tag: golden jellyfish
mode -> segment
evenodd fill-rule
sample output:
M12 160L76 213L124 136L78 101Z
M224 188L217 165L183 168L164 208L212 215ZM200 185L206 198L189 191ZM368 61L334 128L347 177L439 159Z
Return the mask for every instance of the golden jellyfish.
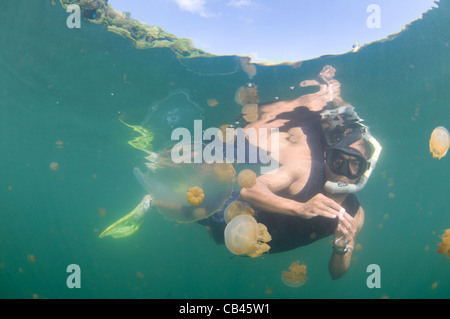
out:
M306 267L307 266L303 264L301 265L300 266L298 261L296 261L291 264L288 271L283 271L281 277L282 282L289 287L296 288L300 287L304 285L308 279L309 278L305 276L307 272Z
M59 164L56 162L52 162L50 165L50 169L54 171L57 171L59 168Z
M208 98L207 103L210 107L214 107L218 105L220 103L215 99L209 99Z
M430 151L433 155L433 158L437 158L440 159L445 156L450 146L450 135L448 131L445 127L441 126L439 126L434 129L431 135L430 141L429 143L430 147Z
M204 194L202 189L200 187L196 186L189 188L186 194L186 198L189 204L196 206L201 204L204 198Z
M224 212L224 217L225 221L227 224L235 217L239 215L243 211L244 207L241 201L234 201L227 205Z
M97 210L100 217L104 217L108 214L107 213L106 209L102 208L98 208Z
M227 225L224 233L225 243L230 252L236 255L241 255L246 254L252 258L258 257L269 250L270 246L266 243L270 241L271 237L267 230L266 226L260 223L257 223L254 217L246 214L235 216Z
M36 259L34 255L33 254L29 254L27 257L28 262L31 263L35 263L36 261Z
M441 238L442 238L442 242L439 244L438 253L440 254L447 255L447 258L450 258L450 229L446 229L444 232L444 233Z
M254 214L254 210L249 206L245 206L239 201L233 201L227 206L224 212L224 217L225 221L227 224L235 217L242 214L247 214L251 216L255 215Z
M246 188L252 188L256 183L256 174L253 170L249 169L245 169L241 171L238 176L238 182L241 187Z

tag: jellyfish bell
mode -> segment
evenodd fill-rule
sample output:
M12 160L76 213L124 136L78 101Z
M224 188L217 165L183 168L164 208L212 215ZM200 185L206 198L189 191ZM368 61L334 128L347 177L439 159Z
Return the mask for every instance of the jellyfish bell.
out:
M281 277L282 282L289 287L296 288L300 287L304 285L308 279L309 278L305 276L307 271L306 270L306 265L302 264L301 266L297 261L291 264L288 271L283 271Z
M447 258L450 258L450 229L446 229L444 232L444 233L441 238L442 238L442 240L440 244L439 243L438 252L440 254L447 255Z
M138 168L134 168L134 174L138 181L144 189L158 205L155 205L156 210L170 220L184 223L193 222L210 216L219 210L224 204L226 200L230 197L233 185L233 179L223 177L220 181L216 177L215 163L195 163L191 160L195 154L196 147L195 143L182 150L187 153L181 155L184 161L176 162L172 161L172 148L176 142L170 144L153 156L146 158L151 162L148 170L143 172ZM231 163L222 173L227 176L232 170Z
M246 214L242 214L235 217L228 223L225 229L225 243L230 252L236 255L241 255L246 254L251 257L258 257L269 250L270 246L266 242L270 241L271 237L266 228L263 224L257 223L255 219L251 216Z
M292 272L287 271L283 271L282 274L281 279L284 284L289 287L293 288L297 288L303 286L309 278L301 274L297 274Z
M256 174L253 170L249 169L243 169L238 175L238 182L241 187L246 188L252 188L256 183Z
M239 215L246 214L252 216L254 216L254 210L249 206L245 205L245 206L239 201L232 201L234 202L229 203L225 209L224 212L224 219L227 224L235 217Z
M229 203L225 209L224 212L224 219L227 224L235 217L240 214L243 210L244 209L243 204L239 201L234 201L230 203Z
M434 158L436 158L440 159L445 156L450 146L450 135L448 131L445 127L441 126L439 126L434 129L431 135L429 143L430 147L430 151L433 155Z

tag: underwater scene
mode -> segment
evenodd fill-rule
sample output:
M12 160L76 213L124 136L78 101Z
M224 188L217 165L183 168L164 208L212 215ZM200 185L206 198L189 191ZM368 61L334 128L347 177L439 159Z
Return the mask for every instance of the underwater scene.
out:
M6 0L0 1L0 155L0 298L47 299L83 298L214 299L300 299L305 298L396 299L403 298L450 299L450 248L449 163L450 95L450 0L442 0L401 32L341 55L325 55L311 60L271 65L252 63L250 58L235 55L218 56L194 47L188 39L178 38L158 27L145 25L114 9L106 1ZM345 175L346 183L328 177ZM294 217L292 207L301 208Z

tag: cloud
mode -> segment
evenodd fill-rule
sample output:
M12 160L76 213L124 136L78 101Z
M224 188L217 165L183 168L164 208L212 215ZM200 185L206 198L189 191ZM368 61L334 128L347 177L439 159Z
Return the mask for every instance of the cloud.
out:
M178 5L181 10L200 15L200 16L208 18L209 17L213 17L216 15L215 14L208 12L205 7L206 1L207 0L174 0L174 2Z
M253 4L251 0L232 0L227 3L228 6L238 7L236 8L247 7L252 6Z

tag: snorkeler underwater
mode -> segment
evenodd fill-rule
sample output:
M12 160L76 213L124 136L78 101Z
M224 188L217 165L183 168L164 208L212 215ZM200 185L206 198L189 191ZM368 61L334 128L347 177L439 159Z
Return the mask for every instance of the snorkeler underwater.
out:
M400 11L417 5L401 0L397 4L384 0L368 5L356 0L342 19L342 6L327 0L322 4L288 1L177 1L122 2L113 0L3 0L0 6L0 38L5 47L0 52L1 167L0 208L0 298L41 299L311 299L450 298L450 224L447 199L449 168L450 35L450 0L441 0L409 17ZM400 29L385 36L378 35L388 28L395 10ZM200 304L185 303L180 311L203 314ZM231 304L207 312L247 311ZM159 13L144 19L143 13L151 8ZM323 45L320 55L308 48ZM234 52L219 51L233 43Z

